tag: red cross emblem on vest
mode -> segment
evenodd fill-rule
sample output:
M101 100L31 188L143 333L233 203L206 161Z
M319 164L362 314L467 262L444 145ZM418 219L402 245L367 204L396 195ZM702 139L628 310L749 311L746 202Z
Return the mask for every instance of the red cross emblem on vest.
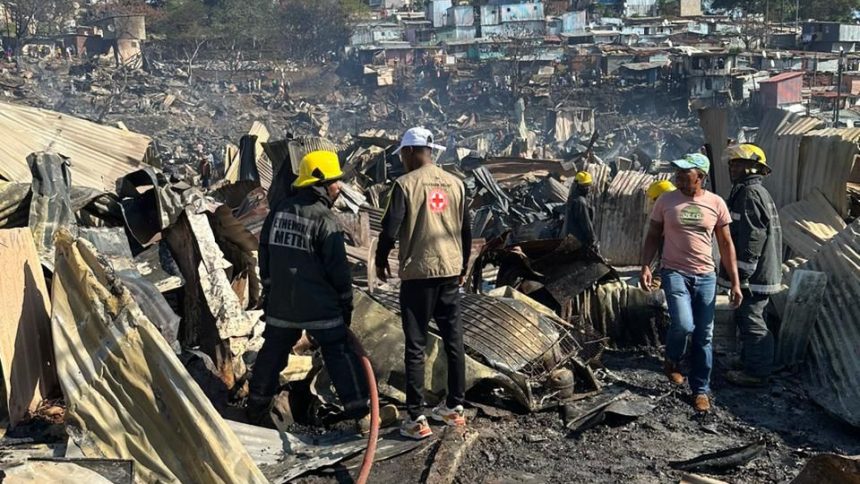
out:
M428 202L431 212L436 213L440 213L444 211L448 204L447 196L446 192L440 189L433 189L430 193L428 198Z

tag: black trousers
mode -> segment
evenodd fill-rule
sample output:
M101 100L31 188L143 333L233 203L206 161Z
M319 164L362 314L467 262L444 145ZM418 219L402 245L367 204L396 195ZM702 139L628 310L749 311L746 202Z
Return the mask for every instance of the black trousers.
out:
M308 330L308 334L319 344L325 365L347 418L361 418L369 412L368 385L358 357L348 344L346 325L342 325L334 328L319 330ZM251 398L272 398L278 388L278 378L281 371L287 367L290 352L303 333L301 329L283 328L267 325L263 335L265 339L254 365L249 387Z
M400 290L400 302L402 322L405 338L406 404L410 418L414 419L421 415L423 408L425 350L430 318L434 319L442 337L444 349L447 357L447 395L446 404L450 408L463 403L465 394L465 359L462 322L460 318L460 298L458 280L454 277L403 281Z

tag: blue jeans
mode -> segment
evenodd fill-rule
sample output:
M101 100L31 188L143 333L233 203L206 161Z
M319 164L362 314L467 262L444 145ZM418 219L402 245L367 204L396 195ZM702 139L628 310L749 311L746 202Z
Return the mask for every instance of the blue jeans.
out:
M709 382L713 364L712 343L716 295L716 273L692 275L673 270L665 269L662 272L662 285L666 295L671 322L666 339L666 358L676 364L680 362L687 349L687 339L692 333L691 354L692 369L688 378L693 395L710 393Z

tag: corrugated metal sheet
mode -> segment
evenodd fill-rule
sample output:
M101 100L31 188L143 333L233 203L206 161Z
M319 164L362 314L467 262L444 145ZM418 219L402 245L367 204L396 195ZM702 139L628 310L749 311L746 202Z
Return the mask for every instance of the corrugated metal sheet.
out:
M614 178L599 205L594 210L601 213L596 230L602 254L612 265L638 265L643 237L643 228L648 221L648 215L643 208L646 202L645 192L648 186L656 179L653 175L632 171L621 171Z
M845 228L845 223L825 198L817 189L805 200L787 205L780 210L780 221L783 231L783 237L785 244L789 246L795 254L808 259L832 238Z
M30 183L31 175L26 161L29 154L42 151L58 153L72 160L73 184L109 191L114 191L116 179L140 168L145 160L152 139L143 135L95 123L61 113L24 106L0 103L0 131L3 135L3 141L0 145L0 177L12 181Z
M5 273L0 279L0 362L4 387L4 404L8 412L9 421L11 428L25 418L28 412L35 410L42 399L58 396L60 392L53 361L53 354L51 346L50 297L45 281L33 237L29 229L25 228L0 230L0 265Z
M728 135L728 111L724 108L708 108L699 110L700 123L707 143L711 146L714 178L710 189L725 198L730 194L731 182L728 170L728 164L723 155Z
M838 129L829 128L809 132L804 136L801 146L798 179L798 197L802 199L818 188L834 207L840 215L846 216L848 212L848 202L846 194L847 183L860 150L858 143L860 139L860 128L842 128Z
M0 180L0 228L22 227L27 226L29 219L29 210L31 198L30 183L13 183Z
M801 142L804 134L822 126L823 121L813 118L801 117L783 110L774 109L768 111L756 136L756 142L765 152L769 163L774 171L764 180L763 184L771 194L778 209L801 199L798 194L799 159Z
M255 145L256 163L260 184L264 189L268 190L272 182L274 173L272 164L269 160L263 147L263 143L268 142L270 135L268 130L264 124L255 120L248 132L249 135L257 137Z
M860 299L860 218L834 238L800 269L824 272L828 275L828 282L818 319L810 343L811 357L808 366L808 384L810 397L830 412L854 426L860 427L860 358L857 353L860 346Z
M62 229L57 236L57 260L52 291L54 353L57 361L56 368L67 404L66 424L80 430L74 440L86 456L134 460L136 473L145 482L267 482L245 449L182 365L115 273L98 261L100 256L88 241L73 239L68 231Z

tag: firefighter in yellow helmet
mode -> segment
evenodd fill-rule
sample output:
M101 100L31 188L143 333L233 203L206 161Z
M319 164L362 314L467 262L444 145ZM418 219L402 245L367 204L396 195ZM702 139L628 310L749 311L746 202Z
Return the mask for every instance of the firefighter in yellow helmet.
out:
M323 359L347 418L363 419L368 413L368 385L361 371L360 361L348 343L347 332L353 307L351 271L347 260L343 234L331 209L340 192L340 179L343 175L337 154L329 151L313 151L302 158L297 179L293 184L295 194L282 200L272 207L262 228L259 247L259 259L266 325L263 345L257 356L249 385L249 398L246 410L251 423L269 425L269 405L278 388L279 373L287 366L290 351L305 331L319 344Z
M568 196L563 235L572 235L585 246L597 250L598 246L594 229L594 209L587 197L593 183L592 175L585 171L581 171L576 174Z
M667 180L659 180L652 183L648 188L646 192L646 196L652 203L656 202L659 197L665 193L673 191L677 189L671 181Z
M735 321L740 333L742 342L741 361L744 369L727 372L726 379L732 383L744 386L760 386L765 384L772 371L774 355L774 339L766 323L764 314L771 295L780 291L782 274L782 235L777 208L769 192L763 185L763 180L771 171L764 151L754 144L740 144L727 147L730 174L733 185L727 204L733 221L729 227L735 248L743 301L735 313ZM728 284L726 274L721 271L718 283L724 287Z

